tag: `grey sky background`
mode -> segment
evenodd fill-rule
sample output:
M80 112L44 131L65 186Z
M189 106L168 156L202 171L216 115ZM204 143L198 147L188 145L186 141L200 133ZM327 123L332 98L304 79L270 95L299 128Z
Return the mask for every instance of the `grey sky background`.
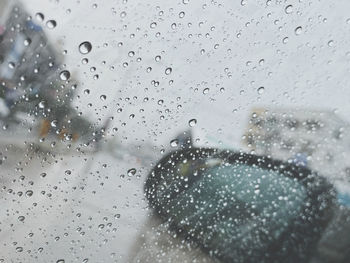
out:
M53 1L30 0L24 1L30 13L43 12L46 21L52 19L57 20L57 27L51 30L46 28L47 33L60 51L66 50L65 60L67 69L72 71L80 83L79 99L74 100L86 116L94 120L113 114L120 136L127 137L129 141L147 140L157 144L167 144L175 133L188 126L188 120L194 118L198 120L195 129L202 134L209 134L238 147L243 130L247 122L247 114L252 107L263 106L268 108L279 107L293 107L334 110L342 117L349 120L349 45L350 17L347 11L350 5L347 0L335 1L204 1L142 1L138 0L120 1L71 1L67 0ZM85 56L78 52L78 45L84 41L90 41L93 46L91 53ZM85 66L80 62L86 56L90 60ZM167 67L173 68L170 75L164 74ZM83 89L90 89L90 95L83 95ZM259 95L257 89L264 86L264 93ZM100 95L107 95L105 102L99 99ZM119 114L112 110L122 108L123 112ZM152 85L152 80L160 82L158 86ZM161 56L160 62L154 61L157 55ZM146 73L147 67L152 67L152 72ZM98 80L92 79L95 74L100 75ZM135 119L129 119L129 114L135 114ZM131 58L128 51L132 51L136 54ZM157 24L153 29L150 25L153 21ZM95 72L90 71L90 67L97 67ZM88 103L94 104L91 108L86 107ZM286 11L288 4L293 6ZM209 92L202 92L208 88Z

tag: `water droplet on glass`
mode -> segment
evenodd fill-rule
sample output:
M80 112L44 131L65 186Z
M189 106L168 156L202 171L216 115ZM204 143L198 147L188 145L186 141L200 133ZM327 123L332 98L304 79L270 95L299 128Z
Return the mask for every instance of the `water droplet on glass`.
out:
M101 95L100 98L102 101L105 101L107 97L106 95Z
M194 127L197 123L197 120L195 119L191 119L191 121L190 119L188 123L190 127Z
M59 76L61 80L65 81L69 79L70 77L70 72L66 70L64 70L60 72Z
M285 8L285 13L287 14L291 14L293 11L293 6L291 5L287 5Z
M158 55L155 57L155 61L159 62L161 60L161 56Z
M71 175L71 170L66 170L65 173L65 175Z
M29 46L31 44L31 40L32 39L28 38L24 40L24 46Z
M260 95L264 93L265 89L264 87L259 87L257 90L258 94Z
M65 260L64 259L60 259L55 262L57 263L65 263Z
M19 216L18 219L19 221L23 222L25 219L25 217L23 216Z
M328 46L331 47L334 45L334 41L333 40L329 40L331 41L328 41Z
M51 127L57 127L58 121L56 120L52 120L50 124L51 124Z
M168 67L170 68L166 68L165 73L167 75L171 74L172 72L172 68Z
M133 51L129 51L128 54L129 57L133 57L135 54L135 52Z
M40 13L36 13L35 17L38 21L42 22L44 19L44 15L43 14L39 12Z
M79 46L79 52L82 54L88 54L92 49L92 44L90 43L91 42L86 41L82 42Z
M155 22L153 22L150 24L150 28L154 29L157 25L157 23Z
M295 29L295 34L298 35L300 35L302 32L302 28L303 27L299 26Z
M179 18L183 18L185 15L185 11L184 13L183 11L179 13Z
M130 177L135 175L136 173L136 169L134 168L132 168L127 171L127 175Z
M16 247L16 252L22 252L23 251L23 247Z
M27 190L25 193L25 194L27 197L31 197L33 195L33 191L31 190Z
M46 101L42 100L43 101L40 101L38 105L40 109L44 109L46 105Z
M203 90L203 94L208 94L209 92L209 88L206 88Z
M46 26L50 29L54 29L57 25L57 22L54 20L50 20L46 22Z
M8 65L9 68L14 69L15 67L15 63L13 62L9 62Z
M178 139L175 139L170 141L170 146L173 147L177 147L178 145Z

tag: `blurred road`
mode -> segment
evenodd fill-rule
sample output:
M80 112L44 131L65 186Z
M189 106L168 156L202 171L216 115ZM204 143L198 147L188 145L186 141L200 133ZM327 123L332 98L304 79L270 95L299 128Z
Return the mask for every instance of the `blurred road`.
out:
M94 154L90 153L83 154L72 151L62 154L52 155L29 150L24 154L23 149L4 145L1 149L3 159L0 178L1 189L0 208L0 258L8 262L55 262L60 259L64 259L68 262L82 262L85 258L92 262L125 262L130 248L135 240L141 225L146 219L146 204L143 199L143 186L145 171L144 165L136 158L129 154L137 150L132 148L127 151L120 149L119 153L123 156L122 160L112 156L111 152L102 147L101 151ZM137 172L129 171L133 167Z

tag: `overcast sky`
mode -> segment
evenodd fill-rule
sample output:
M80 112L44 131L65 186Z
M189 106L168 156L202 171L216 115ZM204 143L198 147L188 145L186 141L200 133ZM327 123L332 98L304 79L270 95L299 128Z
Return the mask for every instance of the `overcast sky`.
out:
M196 129L238 144L247 120L247 112L253 107L259 106L272 107L296 107L335 110L344 118L349 119L349 82L350 39L346 33L350 31L349 1L277 1L221 1L199 1L179 0L146 1L140 0L117 1L25 0L25 4L31 15L41 11L45 16L45 22L53 18L57 23L57 28L45 30L60 52L67 50L65 57L67 68L73 72L80 83L80 98L75 101L87 117L95 119L113 114L115 118L115 125L124 136L138 140L150 140L165 143L179 130L188 126L188 121L194 117L198 120ZM90 41L93 47L89 55L79 54L78 45L84 41ZM85 56L90 60L85 66L80 62ZM173 68L170 75L164 74L167 67ZM83 89L90 89L90 95L83 95ZM264 93L258 94L258 87L264 87ZM106 101L100 101L100 95L107 95ZM123 108L123 113L116 113L116 108ZM161 56L161 61L154 61L157 55ZM146 73L147 67L152 67L152 72ZM95 74L100 75L98 80L92 79ZM129 114L135 114L135 119L129 119ZM158 86L152 84L152 80L159 82ZM90 101L94 107L85 107ZM89 70L95 66L95 73ZM126 126L120 127L124 121Z

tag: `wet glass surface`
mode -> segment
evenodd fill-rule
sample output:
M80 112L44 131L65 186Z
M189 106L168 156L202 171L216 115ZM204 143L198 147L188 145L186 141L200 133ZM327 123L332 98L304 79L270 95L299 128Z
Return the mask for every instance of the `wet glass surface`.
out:
M350 141L349 96L350 28L349 1L335 1L211 1L69 0L0 0L0 172L0 262L313 262L347 262L350 255Z

